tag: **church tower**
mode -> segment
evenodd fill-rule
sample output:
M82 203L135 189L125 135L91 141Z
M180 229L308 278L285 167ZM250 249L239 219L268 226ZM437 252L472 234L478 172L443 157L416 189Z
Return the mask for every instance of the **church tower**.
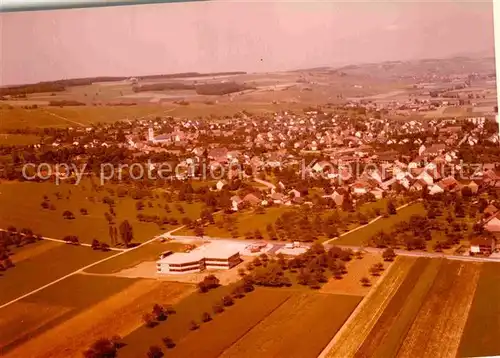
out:
M147 139L149 142L153 142L154 140L154 131L152 127L149 127L148 130L148 134Z

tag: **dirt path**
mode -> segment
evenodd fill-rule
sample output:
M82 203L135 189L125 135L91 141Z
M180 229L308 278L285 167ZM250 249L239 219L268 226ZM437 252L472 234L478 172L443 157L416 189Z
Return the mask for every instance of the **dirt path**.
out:
M4 357L70 358L70 357L81 358L83 350L100 337L110 337L115 334L124 337L139 327L142 323L142 313L149 311L154 303L173 304L192 292L195 289L187 285L161 282L154 280L140 280L124 290L93 306L48 331L37 336L9 353Z

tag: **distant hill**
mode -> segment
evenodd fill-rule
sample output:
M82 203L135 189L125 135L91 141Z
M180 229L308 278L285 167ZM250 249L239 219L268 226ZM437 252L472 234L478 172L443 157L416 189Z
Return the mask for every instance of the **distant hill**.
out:
M209 73L188 72L184 73L164 74L155 75L111 77L97 77L83 78L67 79L52 81L41 82L34 84L28 84L0 87L0 96L15 95L22 95L34 93L45 93L60 92L69 87L89 85L98 82L114 82L123 81L131 78L135 78L139 80L170 79L196 77L209 77L229 75L237 75L246 74L246 72L219 72Z
M424 59L409 61L388 61L380 63L372 63L344 66L332 69L332 72L341 72L347 75L366 75L372 77L394 77L417 76L425 75L430 73L443 76L475 72L485 74L495 74L495 62L494 57L488 57L478 58L463 56L457 56L452 58L440 59Z

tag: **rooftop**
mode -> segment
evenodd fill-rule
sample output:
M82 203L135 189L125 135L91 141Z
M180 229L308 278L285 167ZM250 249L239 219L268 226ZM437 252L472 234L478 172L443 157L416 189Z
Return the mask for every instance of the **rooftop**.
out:
M157 261L158 263L169 264L179 264L191 262L195 262L199 261L205 257L199 252L196 251L198 250L194 250L188 253L174 253Z
M217 259L226 259L238 253L239 253L239 247L234 246L229 244L224 244L211 242L196 249L195 251L199 251L199 252L204 258Z
M158 263L171 264L179 264L199 261L203 259L227 259L232 256L239 253L240 246L228 244L224 243L210 242L195 249L188 253L175 253L157 261Z

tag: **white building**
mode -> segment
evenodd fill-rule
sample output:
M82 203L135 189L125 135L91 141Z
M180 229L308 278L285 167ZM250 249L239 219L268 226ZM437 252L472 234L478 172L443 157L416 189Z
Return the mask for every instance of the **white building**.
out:
M175 253L157 261L157 273L187 273L200 272L206 269L208 270L215 269L229 269L237 265L241 262L240 254L238 248L218 243L209 243L198 248L188 253Z
M175 253L161 259L157 261L157 273L186 273L199 272L203 270L204 268L203 256L193 250L192 252L186 253Z

